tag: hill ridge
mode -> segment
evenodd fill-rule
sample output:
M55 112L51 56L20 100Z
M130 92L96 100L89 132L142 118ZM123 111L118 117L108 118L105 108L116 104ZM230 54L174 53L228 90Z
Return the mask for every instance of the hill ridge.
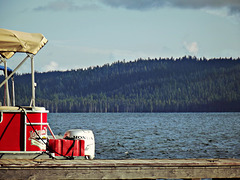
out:
M212 111L240 111L240 97L239 93L240 85L240 58L235 59L231 58L215 58L208 60L204 58L199 59L191 56L183 56L185 57L175 59L171 58L139 59L132 62L119 61L111 64L106 64L100 67L98 66L85 69L80 69L61 72L57 71L42 73L36 73L36 81L38 85L36 89L37 105L44 106L52 112L167 112ZM26 74L24 75L17 75L15 78L17 103L27 105L30 101L28 97L31 90L29 85L22 86L29 80L30 76Z

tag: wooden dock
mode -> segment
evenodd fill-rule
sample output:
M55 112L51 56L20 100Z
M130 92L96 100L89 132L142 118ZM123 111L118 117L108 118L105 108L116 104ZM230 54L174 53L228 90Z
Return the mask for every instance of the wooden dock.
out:
M138 159L124 160L64 160L38 159L33 160L25 159L0 159L0 179L36 179L34 180L43 179L190 179L213 178L240 178L240 159L168 159L160 159L142 160Z

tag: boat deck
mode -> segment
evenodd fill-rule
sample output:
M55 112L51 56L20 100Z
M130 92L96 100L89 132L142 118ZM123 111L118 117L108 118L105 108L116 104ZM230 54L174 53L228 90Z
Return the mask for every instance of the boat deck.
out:
M139 159L119 160L104 160L100 159L88 160L63 160L41 159L30 160L28 159L0 159L0 179L162 179L190 179L213 178L240 178L240 159L159 159L143 160Z

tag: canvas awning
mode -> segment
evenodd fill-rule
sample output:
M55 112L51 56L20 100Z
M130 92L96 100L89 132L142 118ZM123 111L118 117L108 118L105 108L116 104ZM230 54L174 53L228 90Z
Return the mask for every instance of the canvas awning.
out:
M38 33L29 33L16 31L14 30L0 29L0 54L4 57L8 59L12 57L13 56L15 52L23 52L33 54L35 55L47 42L48 41L42 34Z
M0 85L0 89L5 83L5 87L7 106L11 105L10 104L10 99L8 91L8 81L22 65L28 58L31 58L31 63L32 95L30 106L35 107L35 87L36 85L34 75L34 55L36 55L41 48L46 44L48 40L41 34L39 33L29 33L21 32L13 30L1 29L0 27L0 63L4 62L4 66L5 78ZM7 63L6 59L8 59L12 57L16 52L25 53L27 53L27 55L9 75L8 74ZM15 104L15 102L12 103Z

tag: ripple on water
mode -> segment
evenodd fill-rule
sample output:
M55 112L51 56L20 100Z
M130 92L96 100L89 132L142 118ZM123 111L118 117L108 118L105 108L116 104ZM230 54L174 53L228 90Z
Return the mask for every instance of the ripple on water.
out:
M49 113L49 122L55 134L62 134L69 129L75 129L80 128L93 130L95 135L96 147L96 158L105 159L129 159L136 158L140 159L169 158L240 158L240 113Z

